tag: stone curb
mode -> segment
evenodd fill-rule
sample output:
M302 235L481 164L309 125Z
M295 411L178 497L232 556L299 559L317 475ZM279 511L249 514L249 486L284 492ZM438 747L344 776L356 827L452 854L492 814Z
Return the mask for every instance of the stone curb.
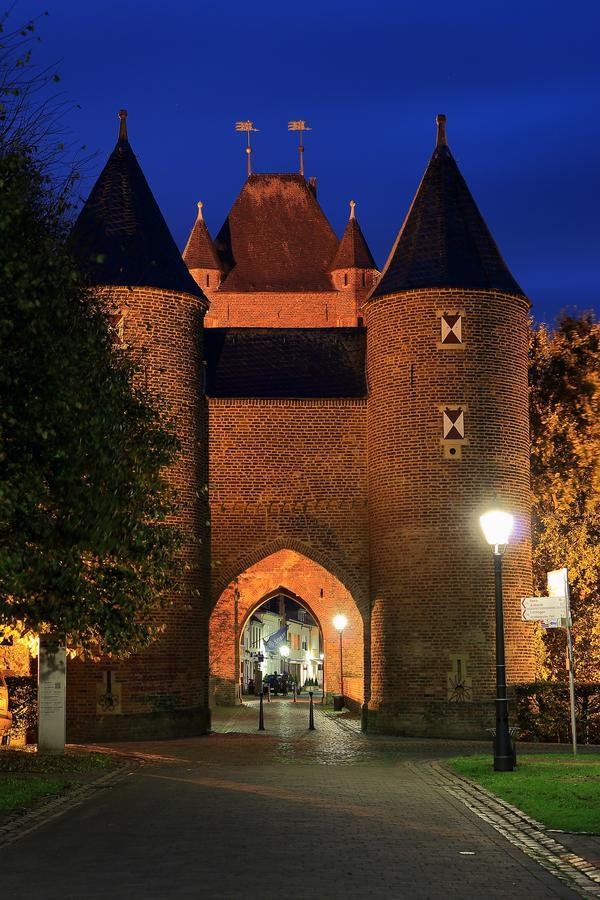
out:
M143 763L139 759L127 757L123 762L118 764L116 769L83 784L65 789L59 794L38 802L31 808L11 812L0 821L0 848L17 841L38 828L78 806L95 795L98 790L109 788L125 778ZM55 774L60 778L60 773Z
M507 839L511 843L585 898L600 898L600 870L584 859L574 854L548 834L549 829L510 804L475 783L452 771L442 762L415 763L421 771L425 769L435 785L453 796Z

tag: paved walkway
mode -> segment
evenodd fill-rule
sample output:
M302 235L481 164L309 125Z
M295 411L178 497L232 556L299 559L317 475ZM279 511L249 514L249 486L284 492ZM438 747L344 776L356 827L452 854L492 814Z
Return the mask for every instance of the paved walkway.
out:
M118 745L119 751L136 754L143 764L117 785L97 791L97 796L0 850L0 882L3 896L49 900L75 898L145 900L168 898L307 898L520 898L532 900L594 896L559 878L521 851L450 792L426 760L463 748L460 743L397 740L361 735L353 719L337 719L316 707L316 731L308 731L308 704L277 701L265 706L266 733L254 731L258 722L257 704L216 713L214 734L205 738Z

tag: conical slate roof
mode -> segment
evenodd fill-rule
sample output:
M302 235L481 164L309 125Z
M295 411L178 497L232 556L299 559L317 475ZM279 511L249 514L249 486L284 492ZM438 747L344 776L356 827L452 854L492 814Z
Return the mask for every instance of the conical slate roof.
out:
M183 252L183 259L189 269L213 269L221 271L222 266L202 214L202 202L198 202L198 215Z
M118 141L79 215L71 234L70 243L72 252L95 285L144 286L160 288L205 297L189 273L129 143L126 128L126 112L122 109L119 114L121 121Z
M330 268L331 271L354 268L377 270L376 265L355 215L355 203L351 200L350 205L351 210L349 220Z
M329 274L331 260L336 253L338 241L312 190L302 175L293 173L277 174L250 174L214 242L226 273L219 290L237 292L258 291L330 291L332 286Z
M486 224L446 143L445 128L445 116L438 116L438 138L436 147L401 230L379 281L371 294L373 298L413 289L453 287L479 289L495 289L509 293L523 295L523 291L510 273Z

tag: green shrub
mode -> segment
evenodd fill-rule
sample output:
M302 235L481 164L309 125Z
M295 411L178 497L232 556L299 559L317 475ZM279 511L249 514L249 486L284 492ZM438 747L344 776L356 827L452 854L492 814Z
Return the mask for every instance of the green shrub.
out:
M534 683L515 685L516 716L520 739L536 741L567 742L571 740L569 685L564 682L538 682ZM600 684L575 684L577 737L580 743L600 744Z

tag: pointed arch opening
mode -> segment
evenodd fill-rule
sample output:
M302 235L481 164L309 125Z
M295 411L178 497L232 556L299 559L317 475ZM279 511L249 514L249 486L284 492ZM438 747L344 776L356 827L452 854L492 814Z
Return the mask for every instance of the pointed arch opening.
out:
M241 703L249 668L245 665L243 639L244 630L253 615L274 597L286 597L305 610L316 624L319 636L318 651L314 636L310 647L293 648L311 653L310 666L300 672L301 678L311 672L309 677L323 680L326 694L340 693L342 685L342 663L343 667L343 692L348 704L358 709L364 704L364 623L355 599L339 578L321 564L295 550L286 548L278 550L247 566L222 591L216 602L210 619L209 642L212 706ZM332 619L339 614L344 615L348 621L343 633L343 655L339 651L340 640ZM254 638L261 629L257 621ZM294 658L297 663L301 662L297 653Z

